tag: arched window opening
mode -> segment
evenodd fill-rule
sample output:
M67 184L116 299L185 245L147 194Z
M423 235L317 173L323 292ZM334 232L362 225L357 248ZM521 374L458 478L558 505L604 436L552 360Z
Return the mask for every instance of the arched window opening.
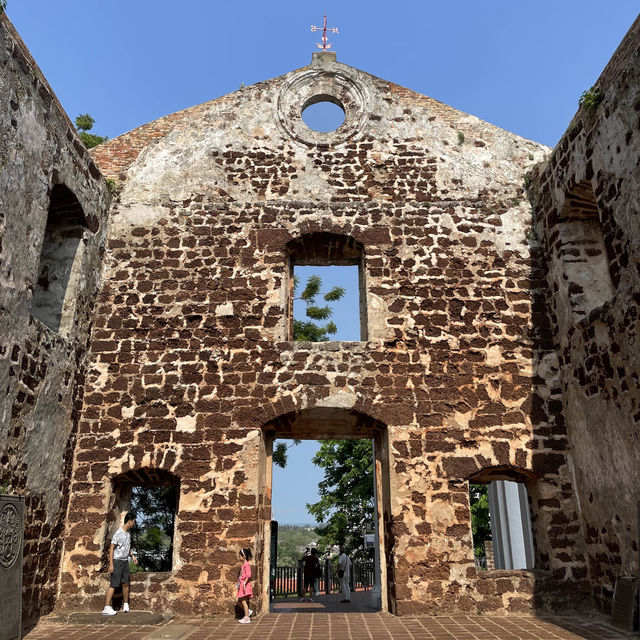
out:
M367 311L363 245L352 237L323 232L302 235L287 245L289 260L288 331L287 339L297 341L320 342L332 340L367 340Z
M569 303L574 320L579 320L587 315L594 309L601 306L613 296L614 291L609 268L609 263L596 200L590 181L582 181L567 196L559 218L557 248L563 267L563 275L567 288Z
M166 471L154 469L138 469L122 474L113 480L113 488L114 504L112 512L114 522L108 533L106 544L107 551L113 533L121 523L125 513L134 512L136 516L136 525L131 533L132 547L138 558L138 566L131 564L131 570L135 572L161 572L172 571L173 565L175 523L178 511L179 493L179 479Z
M494 569L509 570L523 569L528 570L533 569L535 563L534 546L528 493L523 476L514 471L494 469L481 472L469 481L469 489L472 531L475 561L478 568L490 570Z
M84 247L83 239L88 228L83 210L75 195L65 185L59 184L53 187L40 257L33 297L32 314L51 329L64 335L69 334L73 321L77 289L81 279L82 262Z

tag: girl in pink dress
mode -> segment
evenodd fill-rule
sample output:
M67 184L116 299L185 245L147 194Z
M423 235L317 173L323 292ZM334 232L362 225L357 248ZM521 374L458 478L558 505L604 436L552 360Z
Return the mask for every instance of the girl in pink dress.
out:
M250 617L253 613L248 604L250 599L253 595L251 583L251 570L250 561L252 557L251 549L241 549L239 553L242 564L240 569L240 573L237 585L237 601L242 604L244 612L244 617L238 621L244 624L250 623Z

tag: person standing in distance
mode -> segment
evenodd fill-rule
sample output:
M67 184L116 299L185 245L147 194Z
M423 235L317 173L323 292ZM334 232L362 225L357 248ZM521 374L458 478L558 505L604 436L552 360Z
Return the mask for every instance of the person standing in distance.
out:
M349 557L346 553L344 545L340 545L340 554L338 560L338 574L340 581L343 597L340 601L342 603L350 603L350 578L352 563Z
M303 586L304 596L302 599L303 602L312 602L312 598L316 595L315 585L317 577L317 572L320 567L316 549L312 548L310 554L306 554L303 558ZM307 593L309 593L310 597L306 597Z
M113 596L116 588L122 585L123 601L122 612L129 612L130 573L129 568L129 556L135 564L139 562L131 550L131 538L130 531L135 524L135 514L129 512L125 514L123 526L117 529L112 538L109 553L109 570L111 574L110 585L107 591L104 609L101 615L112 616L117 613L111 606Z

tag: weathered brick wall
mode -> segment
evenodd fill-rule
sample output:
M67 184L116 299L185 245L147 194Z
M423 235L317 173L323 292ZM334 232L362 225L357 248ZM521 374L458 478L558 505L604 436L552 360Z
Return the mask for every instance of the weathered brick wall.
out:
M78 411L81 404L84 366L93 301L97 295L99 268L106 231L104 224L87 238L75 310L74 325L66 336L59 335L31 315L51 190L55 184L65 183L75 194L94 228L105 220L109 199L109 190L54 95L6 16L0 16L0 389L0 491L26 496L23 615L26 626L53 608L62 547L62 533Z
M144 126L95 150L95 159L122 187L111 217L106 279L99 300L72 483L59 604L64 607L98 607L107 581L100 570L114 503L112 479L135 468L160 468L181 479L173 573L134 577L135 606L195 613L229 612L239 547L252 546L261 554L263 523L269 518L266 424L295 425L325 406L383 425L389 499L384 518L390 605L399 613L455 611L520 611L545 605L573 606L586 587L583 549L567 452L556 359L546 307L546 284L522 178L549 150L444 105L318 55L311 66ZM363 245L368 329L367 342L318 345L287 342L288 241L319 231L352 237ZM468 478L498 468L504 476L527 479L536 541L536 571L477 573L474 566L469 513ZM313 92L340 95L347 112L346 125L333 134L318 136L299 127L301 104Z
M584 532L589 579L594 598L602 609L609 610L616 578L638 574L638 553L637 506L640 499L640 393L639 389L640 329L638 322L640 303L640 231L639 212L640 98L640 22L638 18L596 84L605 97L594 112L580 108L549 162L535 174L531 191L535 204L538 235L543 238L543 263L549 264L548 279L553 301L554 331L561 365L560 378L580 519ZM563 241L557 229L575 191L590 194L602 235L602 245L582 243L585 254L605 253L608 273L598 279L610 279L609 290L599 282L576 283L562 261L582 259L577 248L563 258ZM571 304L573 296L581 296L599 288L611 292L585 315L576 314Z

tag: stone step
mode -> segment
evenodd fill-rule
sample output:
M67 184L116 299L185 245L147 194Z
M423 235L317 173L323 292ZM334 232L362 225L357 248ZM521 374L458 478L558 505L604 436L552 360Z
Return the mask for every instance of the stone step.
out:
M166 622L172 618L172 615L166 614L155 613L148 611L131 611L127 613L118 612L116 616L103 616L99 610L98 612L75 612L56 616L52 618L47 618L52 622L58 622L72 624L94 625L98 624L133 625L141 626L152 625L159 625Z

